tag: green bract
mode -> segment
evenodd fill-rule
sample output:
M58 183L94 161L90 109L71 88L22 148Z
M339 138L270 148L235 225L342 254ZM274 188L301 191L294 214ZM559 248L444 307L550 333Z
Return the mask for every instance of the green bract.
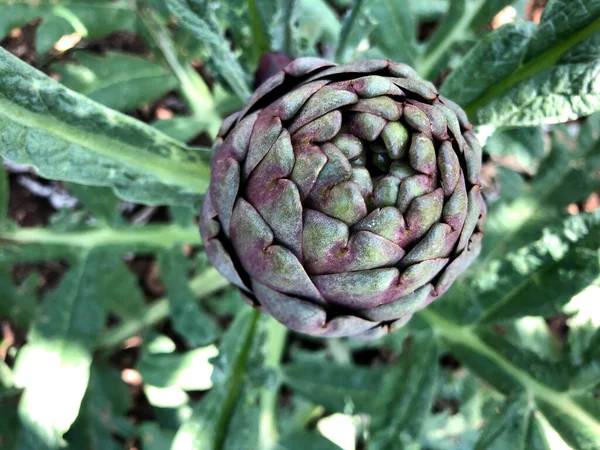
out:
M214 148L211 182L201 215L201 232L208 256L220 272L240 288L248 301L292 329L314 335L375 337L405 324L415 311L420 310L442 294L479 253L485 209L480 186L481 150L465 114L456 104L440 96L432 84L420 78L411 67L386 60L366 60L339 66L318 58L302 58L294 61L260 86L241 111L227 118L222 126Z

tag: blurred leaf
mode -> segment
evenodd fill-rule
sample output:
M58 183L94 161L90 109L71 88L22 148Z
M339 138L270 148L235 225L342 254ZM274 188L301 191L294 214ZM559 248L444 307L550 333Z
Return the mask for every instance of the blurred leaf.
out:
M256 352L261 352L264 334L260 332L261 327L258 312L245 308L238 316L222 339L219 356L215 363L212 379L213 387L194 410L192 416L179 428L171 450L192 450L210 448L257 448L259 411L257 395L260 391L252 384L262 379L257 377L261 372L260 360L255 360Z
M69 184L69 190L83 205L87 211L89 211L94 218L109 226L116 225L120 214L119 210L120 200L115 196L113 191L109 188L81 185L83 184Z
M34 18L42 18L42 24L37 28L36 37L36 49L38 53L44 53L52 48L62 36L76 32L85 38L94 39L100 38L116 31L122 30L135 31L135 5L127 0L39 0L35 2L20 0L2 0L2 14L0 18L0 40L8 34L12 29L20 27L26 24Z
M0 232L2 232L8 228L9 222L8 215L9 189L9 185L8 174L2 162L2 160L0 157Z
M107 254L101 251L92 251L81 255L79 263L70 269L58 287L46 297L29 333L28 342L19 352L15 368L15 383L25 389L18 409L23 428L19 441L18 449L58 449L63 443L63 435L75 421L88 384L93 344L104 326L105 314L102 306L105 290L110 286L111 278L106 270L98 270Z
M321 450L341 450L341 448L323 436L315 432L301 431L283 437L278 444L278 449L285 450L304 450L308 449Z
M132 429L123 429L124 415L131 406L129 391L127 385L122 381L118 372L105 367L93 367L87 392L83 399L79 415L73 425L65 436L69 444L68 448L74 450L89 448L104 450L117 450L122 448L121 444L114 439L113 435L123 438L131 437Z
M0 317L8 317L17 325L26 329L29 325L35 313L37 306L36 290L40 281L39 277L34 275L26 278L20 286L15 286L12 281L9 269L0 263L0 291L2 294L0 298Z
M388 372L381 369L363 367L352 365L340 365L325 361L303 361L286 364L283 368L283 382L299 394L317 404L322 405L330 411L350 414L373 411L376 393L381 389L382 377Z
M119 196L134 201L151 204L190 204L208 187L209 169L201 153L192 151L148 126L104 107L68 90L0 48L0 132L2 136L0 151L8 159L18 163L34 165L41 176L84 184L112 186Z
M123 253L135 251L142 254L153 253L170 248L176 244L185 243L193 245L201 243L198 231L195 227L181 228L175 225L168 225L151 224L140 226L129 226L121 228L95 227L87 227L73 230L61 231L56 231L46 228L18 228L3 235L0 241L0 262L7 262L12 263L21 262L42 261L56 259L76 259L81 252L98 248L109 247L114 251L119 251Z
M172 430L168 430L162 429L156 422L144 422L139 427L144 450L161 450L170 449L174 438L175 434Z
M417 445L421 442L426 420L431 411L438 380L438 350L435 339L431 336L425 336L418 339L413 339L407 352L401 355L397 366L383 380L377 400L377 406L372 414L372 422L370 444L374 449L402 449Z
M199 212L195 208L191 207L181 206L173 206L169 208L169 214L173 222L179 226L183 228L189 227L191 225L195 225L195 219Z
M552 333L546 321L541 317L526 316L515 321L509 324L506 337L513 345L520 346L534 353L542 359L549 360L558 360L560 355L559 341Z
M385 56L397 62L401 62L412 65L416 55L416 21L408 4L408 0L399 0L392 2L385 0L372 0L364 4L364 14L368 16L376 25L370 36L370 40L373 45L381 50Z
M250 94L246 76L230 47L229 43L225 37L223 31L220 27L212 9L207 0L167 0L167 4L172 14L176 17L180 24L193 34L196 38L207 47L211 55L211 62L215 66L218 75L224 79L235 94L241 99L246 100Z
M420 19L424 21L433 21L437 19L448 11L450 0L429 0L425 2L418 0L410 0L409 3L411 8L416 16Z
M475 447L475 450L503 450L508 447L517 450L529 450L533 449L550 450L550 445L541 433L534 416L535 409L532 400L526 394L515 398L509 397L500 411L487 422Z
M16 406L10 403L6 403L0 402L0 444L1 448L9 450L16 448L19 429L20 427L19 418Z
M208 120L204 120L201 118L193 116L179 116L168 119L155 121L151 124L155 128L168 136L183 142L188 142L192 140L209 127L212 121Z
M60 75L60 82L67 87L88 97L110 108L123 111L130 111L141 105L152 103L178 86L176 77L167 69L143 57L110 51L100 55L80 51L75 53L70 57L78 64L66 63L56 63L51 66L52 70Z
M329 6L325 0L296 0L295 13L295 19L297 30L295 36L298 41L296 45L301 48L291 54L299 57L304 56L318 56L318 52L317 48L319 44L324 46L332 53L339 37L340 29L340 22L334 10Z
M456 43L469 38L473 28L477 28L484 22L491 20L494 14L508 4L510 0L451 0L448 12L438 26L426 45L425 50L421 57L417 62L416 67L419 73L426 79L433 79L437 76L451 49ZM449 97L456 101L460 103L455 97Z
M188 285L187 265L188 261L180 247L176 246L159 254L159 262L162 279L165 285L169 303L170 314L174 329L190 346L196 346L205 345L215 340L219 333L218 327L212 319L197 303L194 293Z
M217 348L212 345L211 346L200 348L183 353L144 354L138 364L137 369L142 376L144 383L161 388L166 388L174 386L179 387L184 390L207 390L212 387L211 378L213 371L213 364L209 361L218 354Z
M484 262L519 248L539 238L543 229L565 218L567 205L583 201L592 193L600 189L600 178L595 174L600 167L600 114L595 114L587 119L580 132L577 140L568 137L566 130L561 127L553 134L550 153L543 159L532 182L526 186L526 190L496 203L489 209L482 252L479 260L480 266Z
M505 157L514 158L515 162L520 166L528 173L534 173L537 168L539 161L544 155L544 143L542 131L539 127L531 127L504 131L496 133L487 140L485 147L485 151L491 155Z

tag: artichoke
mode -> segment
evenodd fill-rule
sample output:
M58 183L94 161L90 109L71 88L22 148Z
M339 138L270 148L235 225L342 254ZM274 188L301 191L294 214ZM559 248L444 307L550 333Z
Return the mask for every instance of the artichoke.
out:
M225 119L214 146L211 181L201 212L200 229L207 254L219 272L239 287L246 301L296 331L317 336L358 336L371 339L402 326L418 311L440 296L479 253L485 210L480 188L481 150L465 114L456 104L440 96L432 84L420 78L410 66L385 60L369 60L340 65L316 58L301 58L292 62L258 88L241 111Z

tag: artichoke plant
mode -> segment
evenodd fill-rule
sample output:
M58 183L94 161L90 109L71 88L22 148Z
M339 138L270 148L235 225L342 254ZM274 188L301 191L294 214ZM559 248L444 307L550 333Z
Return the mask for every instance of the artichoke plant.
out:
M402 326L418 311L442 295L479 253L485 212L480 180L482 151L465 114L454 102L440 96L432 84L420 78L410 66L385 60L368 60L339 65L317 58L299 58L263 83L248 101L244 108L224 121L214 147L211 181L201 214L200 227L207 254L219 271L240 289L247 301L293 330L317 336L345 336L376 337Z

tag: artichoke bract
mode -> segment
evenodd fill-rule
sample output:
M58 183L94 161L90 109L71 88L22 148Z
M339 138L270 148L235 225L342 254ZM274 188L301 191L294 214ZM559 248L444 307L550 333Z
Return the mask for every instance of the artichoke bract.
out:
M339 66L319 58L301 58L292 62L258 88L241 111L225 119L214 146L211 181L201 212L200 225L205 250L218 271L239 288L247 301L293 330L317 336L345 336L376 337L402 326L418 311L440 296L479 253L485 212L480 182L482 152L464 112L454 103L440 96L432 84L420 78L410 66L385 60L368 60Z

